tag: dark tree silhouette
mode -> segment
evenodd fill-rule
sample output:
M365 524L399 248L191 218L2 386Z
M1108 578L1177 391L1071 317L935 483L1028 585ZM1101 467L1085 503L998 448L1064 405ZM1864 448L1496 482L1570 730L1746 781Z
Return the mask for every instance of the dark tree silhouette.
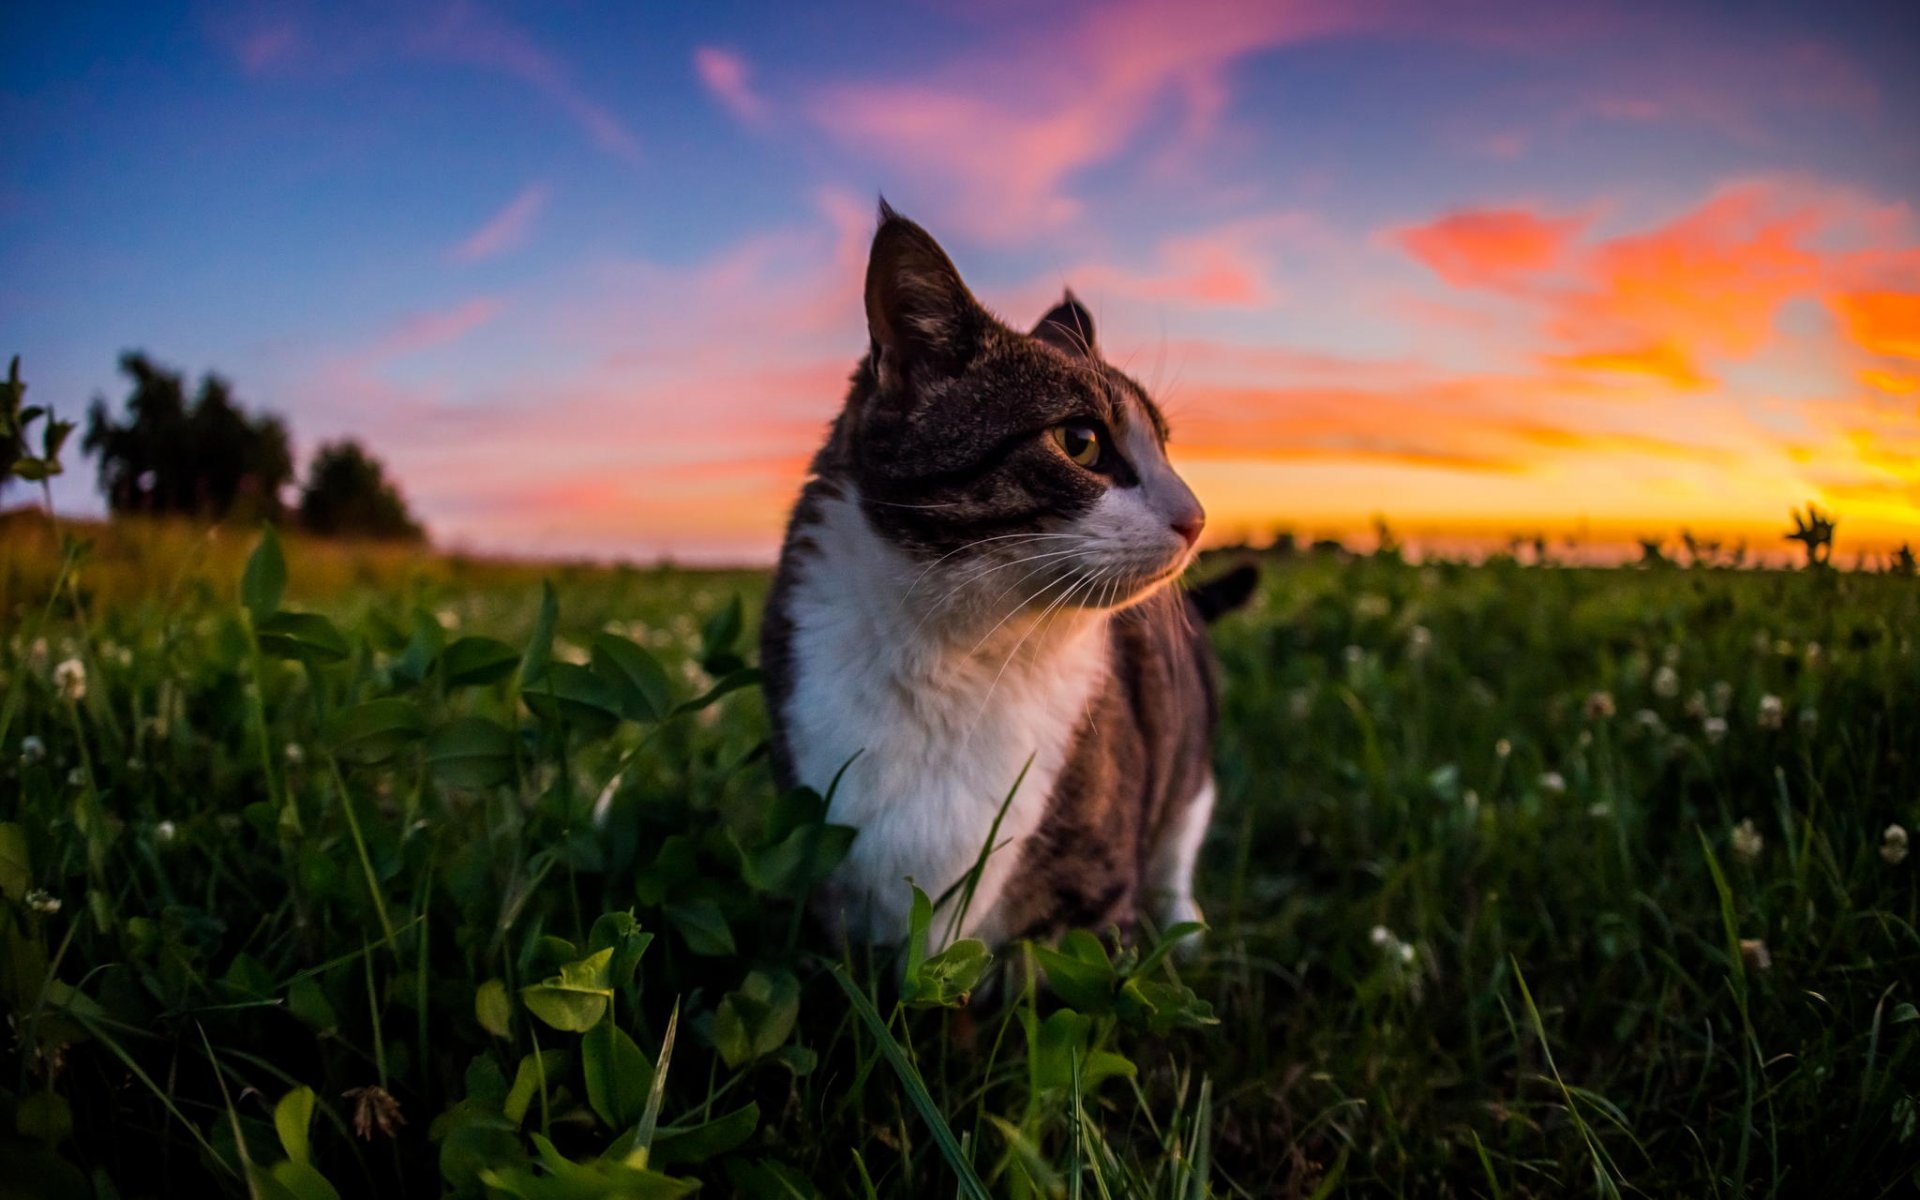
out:
M349 536L388 540L421 540L425 532L412 516L396 487L386 479L384 466L350 438L322 445L314 454L300 502L300 521L309 532L324 536Z
M286 426L274 414L251 415L233 399L230 383L213 373L203 376L191 405L187 401L183 375L159 366L139 351L123 354L119 366L134 384L125 404L125 423L115 419L102 398L96 398L90 412L83 450L99 456L98 484L113 512L221 518L237 510L244 516L273 517L280 514L280 490L292 480L293 468Z

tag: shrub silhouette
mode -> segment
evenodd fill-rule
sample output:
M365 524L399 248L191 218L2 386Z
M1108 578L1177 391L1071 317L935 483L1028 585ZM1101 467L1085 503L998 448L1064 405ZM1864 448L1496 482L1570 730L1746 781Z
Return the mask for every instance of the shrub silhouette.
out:
M300 501L299 519L307 531L323 536L350 536L384 540L421 540L425 531L410 513L400 492L386 477L383 463L369 455L356 440L345 439L321 445L312 459Z
M1796 526L1794 531L1784 535L1785 540L1798 541L1804 545L1809 569L1824 566L1830 563L1837 520L1809 502L1804 513L1795 511L1791 514Z

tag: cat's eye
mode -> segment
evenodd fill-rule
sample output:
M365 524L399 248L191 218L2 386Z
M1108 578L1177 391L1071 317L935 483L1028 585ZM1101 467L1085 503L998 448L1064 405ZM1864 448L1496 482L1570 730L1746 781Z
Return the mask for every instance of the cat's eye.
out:
M1102 457L1102 446L1099 432L1096 427L1082 422L1069 422L1052 428L1049 432L1054 442L1069 459L1079 466L1091 470L1099 468Z

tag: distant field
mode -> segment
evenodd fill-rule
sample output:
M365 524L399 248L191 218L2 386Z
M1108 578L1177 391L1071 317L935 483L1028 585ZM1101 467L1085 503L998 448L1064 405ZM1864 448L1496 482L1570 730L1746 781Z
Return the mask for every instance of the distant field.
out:
M1888 826L1920 827L1920 584L1836 571L1602 570L1308 555L1268 561L1256 605L1216 628L1226 683L1219 811L1200 886L1212 929L1195 959L1095 945L1009 949L999 986L971 1009L952 1007L978 961L837 963L799 919L799 900L845 845L816 798L773 794L750 664L762 574L518 565L289 541L283 589L253 533L116 525L66 574L54 534L16 522L0 538L0 995L13 1015L0 1086L0 1195L521 1196L891 1196L1883 1196L1920 1186L1920 867Z

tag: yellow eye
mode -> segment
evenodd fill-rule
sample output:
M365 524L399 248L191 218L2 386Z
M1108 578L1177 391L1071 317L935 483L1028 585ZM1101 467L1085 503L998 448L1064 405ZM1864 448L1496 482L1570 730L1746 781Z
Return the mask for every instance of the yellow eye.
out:
M1068 423L1051 428L1050 433L1051 437L1069 459L1083 468L1094 469L1099 465L1102 455L1102 448L1098 431L1094 427L1084 423Z

